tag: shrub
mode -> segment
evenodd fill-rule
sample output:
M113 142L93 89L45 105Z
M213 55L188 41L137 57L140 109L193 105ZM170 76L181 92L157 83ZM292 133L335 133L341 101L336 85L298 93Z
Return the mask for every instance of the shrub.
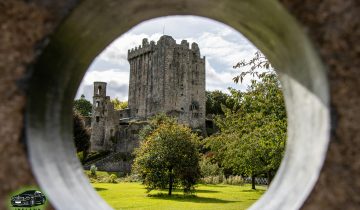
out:
M208 176L201 179L201 182L205 184L219 184L223 183L224 178L221 174L221 176L219 175L217 176Z
M228 177L224 183L226 184L235 185L243 185L244 183L244 179L240 176L232 176L232 175Z
M208 176L201 179L201 183L206 184L221 184L238 185L242 185L245 183L244 180L241 176L230 176L227 178L223 175L220 175L216 176Z
M90 170L92 176L96 176L97 167L95 165L91 165Z
M111 174L108 178L108 183L117 183L116 178L117 180L117 176L115 174Z
M202 177L217 176L222 176L223 174L222 170L219 167L217 163L211 163L211 161L207 158L203 156L200 161L199 164Z

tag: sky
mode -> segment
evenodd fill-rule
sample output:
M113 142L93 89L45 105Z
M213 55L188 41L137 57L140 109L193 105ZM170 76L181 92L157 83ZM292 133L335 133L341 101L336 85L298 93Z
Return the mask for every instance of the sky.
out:
M93 91L93 82L98 81L107 82L107 95L113 98L117 97L120 101L125 101L128 97L129 73L130 67L127 58L128 49L141 45L143 38L148 38L149 42L153 40L156 43L163 34L172 36L176 40L178 44L185 39L190 43L195 42L199 45L201 56L206 56L206 90L220 90L224 92L228 92L227 88L232 87L238 89L245 90L249 82L250 77L241 84L235 84L231 78L239 74L242 69L233 69L234 64L242 60L248 60L253 57L257 48L241 34L234 29L222 23L207 18L192 16L169 16L148 20L137 25L127 32L116 39L101 53L96 57L90 66L81 83L76 96L78 99L83 93L88 100L92 101Z

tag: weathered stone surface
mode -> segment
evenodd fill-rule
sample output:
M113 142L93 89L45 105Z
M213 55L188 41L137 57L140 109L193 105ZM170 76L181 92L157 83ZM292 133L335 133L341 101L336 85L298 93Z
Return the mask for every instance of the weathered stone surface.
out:
M47 37L56 27L60 21L68 12L72 7L76 1L72 0L58 1L41 1L4 0L0 2L0 74L0 123L1 121L0 131L0 209L5 209L8 194L22 187L36 184L27 159L26 147L24 143L23 129L24 119L24 109L26 98L26 79L31 72L31 67L47 42Z
M192 43L191 48L189 48L189 44L185 39L179 44L170 36L165 35L160 38L156 45L153 41L149 44L147 39L143 39L143 45L128 51L128 58L130 65L129 104L132 116L136 118L142 118L144 119L162 112L178 118L180 123L186 124L193 128L198 128L204 131L205 125L205 57L201 59L199 47L196 43Z
M307 31L310 38L317 48L322 58L328 69L330 88L330 98L332 106L332 127L331 140L325 162L319 179L312 193L303 208L311 210L320 209L334 210L341 209L358 209L360 205L360 180L358 175L360 174L360 105L360 72L359 68L360 64L360 2L355 0L344 1L330 0L316 2L309 0L290 0L292 1L282 0L284 4L297 19Z

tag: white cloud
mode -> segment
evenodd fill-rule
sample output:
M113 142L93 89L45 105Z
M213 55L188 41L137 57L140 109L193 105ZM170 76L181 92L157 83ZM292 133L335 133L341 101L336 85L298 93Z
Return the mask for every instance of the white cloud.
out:
M127 100L127 96L129 80L129 71L125 72L118 69L110 69L106 71L95 71L97 70L88 71L85 75L78 90L76 98L79 98L83 93L88 100L92 101L93 91L93 82L98 81L107 82L107 94L113 98L117 97L121 100Z

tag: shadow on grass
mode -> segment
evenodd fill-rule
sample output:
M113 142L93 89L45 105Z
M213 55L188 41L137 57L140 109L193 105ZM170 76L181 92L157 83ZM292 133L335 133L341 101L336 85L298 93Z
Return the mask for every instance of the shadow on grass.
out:
M267 190L260 189L252 190L254 189L251 189L247 190L241 190L241 192L264 192Z
M109 190L107 188L103 188L95 187L94 189L97 191L102 191Z
M195 195L181 195L175 194L170 196L167 194L161 193L157 193L159 194L151 194L147 196L151 198L151 199L155 199L168 200L182 202L202 203L228 203L241 202L239 201L231 201L214 198L199 197Z
M215 184L203 184L201 185L205 185L211 187L220 188L224 188L227 186Z
M219 193L219 191L213 190L197 190L199 189L195 190L195 193Z

